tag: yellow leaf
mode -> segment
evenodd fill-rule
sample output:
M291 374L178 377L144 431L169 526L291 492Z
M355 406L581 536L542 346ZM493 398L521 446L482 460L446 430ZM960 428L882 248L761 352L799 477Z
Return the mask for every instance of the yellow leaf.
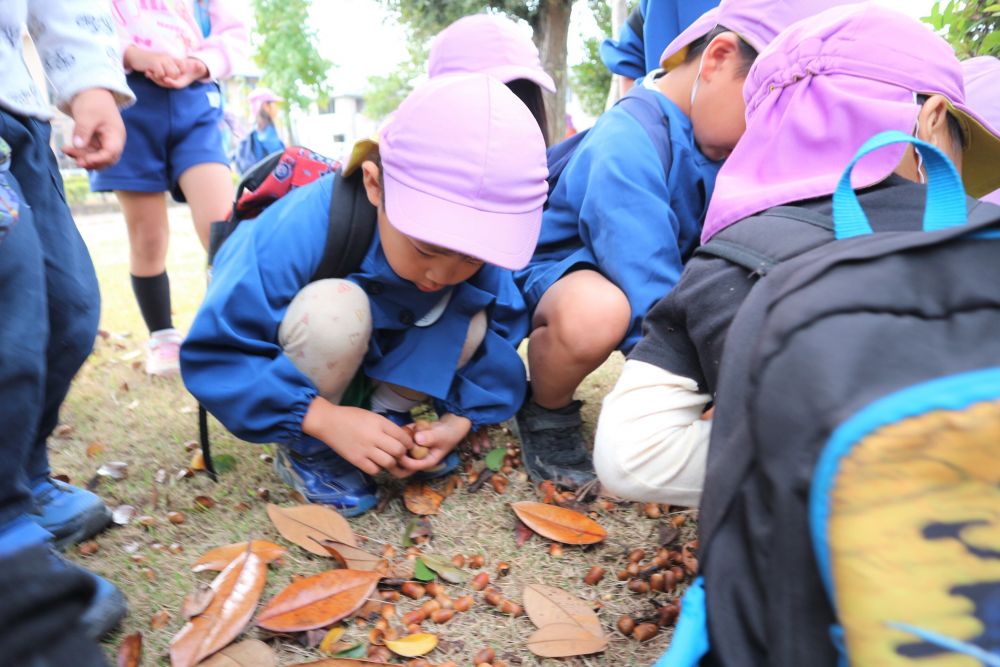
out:
M332 654L336 652L332 648L344 634L347 629L343 626L335 626L328 631L319 645L319 650L324 653Z
M399 655L406 657L416 657L424 655L430 652L437 646L438 640L437 636L429 633L418 633L395 640L386 641L385 644L390 650Z

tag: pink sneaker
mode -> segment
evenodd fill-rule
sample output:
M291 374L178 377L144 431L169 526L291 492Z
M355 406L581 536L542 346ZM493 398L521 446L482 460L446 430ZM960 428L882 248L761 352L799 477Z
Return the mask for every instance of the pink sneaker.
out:
M160 377L173 376L179 374L179 352L182 336L174 329L166 329L152 333L147 344L147 354L145 368L147 374Z

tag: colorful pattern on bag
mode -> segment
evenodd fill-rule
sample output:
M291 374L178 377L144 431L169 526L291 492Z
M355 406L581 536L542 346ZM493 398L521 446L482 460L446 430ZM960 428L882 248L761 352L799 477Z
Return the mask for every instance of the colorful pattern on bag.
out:
M275 166L258 187L251 191L246 191L240 198L235 207L235 217L242 220L254 218L269 205L295 188L309 184L324 175L335 171L340 165L339 161L326 157L302 147L289 147L283 153Z
M20 199L10 182L9 170L11 150L9 146L4 140L0 138L0 243L2 243L12 227L19 219Z

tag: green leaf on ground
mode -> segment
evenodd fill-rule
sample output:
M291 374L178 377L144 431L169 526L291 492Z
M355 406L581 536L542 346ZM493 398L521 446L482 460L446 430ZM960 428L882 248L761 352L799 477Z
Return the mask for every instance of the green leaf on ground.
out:
M367 646L363 643L357 643L352 647L335 654L334 657L339 658L364 658L367 654Z
M485 458L485 463L486 467L495 472L499 472L503 465L503 461L506 455L506 447L497 447L490 451Z
M414 578L420 581L432 581L437 578L434 571L426 565L422 559L419 558L414 561Z
M422 558L424 564L429 568L434 571L444 580L451 583L463 583L468 580L470 576L468 572L458 567L448 559L442 556L431 554L426 554Z
M236 467L237 461L235 456L227 454L222 454L212 457L213 462L217 473L222 474L226 473L232 470Z

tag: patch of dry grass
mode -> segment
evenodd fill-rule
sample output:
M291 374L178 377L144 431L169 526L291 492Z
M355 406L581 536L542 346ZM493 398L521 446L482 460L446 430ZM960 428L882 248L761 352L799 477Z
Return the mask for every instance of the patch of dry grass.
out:
M103 298L102 328L111 335L98 341L95 353L77 379L62 413L62 422L73 427L68 436L51 440L52 469L83 485L104 461L128 461L128 478L117 482L102 478L94 489L112 506L129 503L156 522L147 528L134 521L98 536L99 551L91 556L70 555L118 584L129 598L131 612L121 631L105 643L110 656L124 633L143 632L146 665L167 664L166 648L183 623L179 608L185 595L212 575L190 573L189 564L211 547L258 537L284 543L266 516L262 490L277 504L295 504L262 457L270 448L240 442L213 423L214 453L234 456L237 465L215 484L205 477L178 478L192 458L184 443L197 438L196 403L179 381L146 378L141 365L145 332L130 290L124 223L114 214L81 219L81 228L97 264ZM510 575L495 582L506 596L519 601L523 585L534 582L560 586L580 597L601 601L599 616L612 641L604 654L561 660L539 660L526 649L525 641L535 628L527 618L507 618L481 602L442 627L425 624L445 642L427 658L437 663L449 658L467 666L476 650L488 645L512 664L648 665L665 649L669 632L641 645L613 631L619 614L649 615L649 595L634 596L613 574L626 565L626 548L656 546L656 522L646 519L633 504L623 504L597 518L610 534L606 543L592 547L567 547L561 559L548 555L548 540L535 536L520 548L515 545L509 502L538 499L530 483L514 479L505 494L496 494L487 483L476 495L460 489L445 501L441 514L432 518L434 540L424 548L443 555L483 553L491 575L498 561L510 562ZM184 209L171 209L173 237L169 265L177 327L185 331L204 292L203 257ZM371 513L350 522L358 534L400 547L403 529L411 517L397 498L382 514ZM332 564L292 545L282 567L271 570L264 600L288 584L293 575L313 574ZM582 390L586 421L592 428L601 397L610 389L622 361L617 357L592 376ZM272 641L283 665L321 658L317 649L307 649L286 638ZM584 586L582 577L594 564L604 566L608 573L598 586ZM208 494L217 502L211 510L196 510L194 497ZM152 616L165 609L171 618L161 629L150 628ZM187 520L175 526L167 520L168 511L183 512ZM100 442L104 449L90 458L85 452L91 443ZM352 627L348 636L363 639L368 628ZM467 592L460 586L446 585L452 598ZM503 445L510 436L496 429L494 443ZM265 638L263 633L251 627L244 635ZM400 604L400 615L416 603ZM167 481L155 481L160 470Z

